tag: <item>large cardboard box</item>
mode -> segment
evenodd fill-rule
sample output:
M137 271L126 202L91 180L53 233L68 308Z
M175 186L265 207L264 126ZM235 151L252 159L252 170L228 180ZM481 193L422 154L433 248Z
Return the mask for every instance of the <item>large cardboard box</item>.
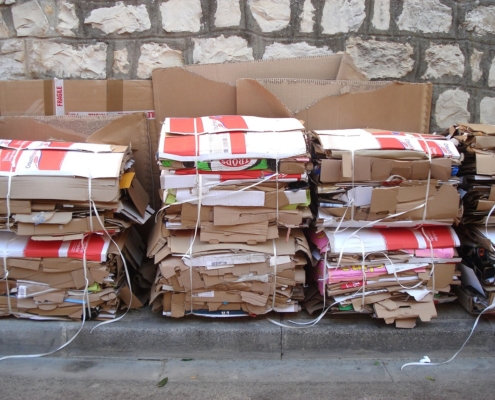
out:
M295 79L238 79L237 84L237 114L265 117L295 117L304 121L306 128L310 130L321 129L376 128L409 132L428 133L432 95L432 85L428 83L419 84L396 82Z
M365 76L353 63L349 55L342 53L328 56L285 59L217 64L193 65L155 70L152 77L153 83L155 108L158 127L167 117L198 117L210 115L238 115L236 103L236 81L240 78L282 78L328 80L366 80Z
M81 117L75 116L23 116L16 117L12 116L0 117L0 139L17 139L37 141L58 140L69 142L86 142L130 146L133 150L137 178L142 184L151 199L155 194L156 189L151 178L151 174L153 162L150 155L147 122L144 112L125 115Z
M152 82L148 80L63 80L56 79L48 80L0 81L0 116L54 116L73 115L83 117L105 115L116 115L133 112L145 112L147 120L148 134L131 136L133 149L147 150L147 159L154 159L157 150L158 138L155 122ZM152 167L152 174L146 171L146 181L144 176L139 176L140 180L146 188L154 202L152 205L157 209L158 203L159 172L156 163L147 161L144 167ZM140 159L135 160L140 163Z

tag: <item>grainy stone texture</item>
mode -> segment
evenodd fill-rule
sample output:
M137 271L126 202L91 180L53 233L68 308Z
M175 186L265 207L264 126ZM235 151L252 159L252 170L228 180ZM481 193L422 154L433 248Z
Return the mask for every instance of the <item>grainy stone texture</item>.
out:
M49 31L49 25L48 20L37 0L33 0L28 2L17 4L12 7L12 15L14 26L18 36L32 36L41 37L46 36Z
M466 92L459 89L450 89L442 92L436 103L435 112L436 123L441 128L446 128L456 123L467 122L470 120L470 113L468 110L468 102L470 95Z
M489 72L488 82L488 86L491 87L495 87L495 57L492 61Z
M261 28L262 32L271 32L280 30L288 26L291 14L290 4L290 0L248 0L248 4L251 12L254 18Z
M209 63L219 63L235 61L244 61L253 60L253 50L249 48L246 40L237 36L233 36L226 38L222 34L220 37L207 39L193 39L194 44L193 59L194 63L208 64Z
M412 71L414 66L413 49L411 45L407 44L389 42L373 40L365 41L360 38L350 38L346 44L346 50L352 57L357 66L365 72L370 79L399 78L403 77Z
M168 0L160 5L162 24L163 29L167 32L199 32L201 27L201 23L202 9L200 0Z
M491 124L495 125L495 97L486 97L481 100L480 105L480 122L483 123Z
M375 0L374 3L373 15L372 22L373 26L377 29L384 30L388 30L390 25L390 0Z
M177 66L183 66L183 57L181 51L171 49L167 44L148 43L141 46L141 53L138 64L137 73L138 78L143 79L150 79L153 69Z
M25 57L24 44L23 40L15 39L4 41L0 45L0 71L2 71L2 79L16 79L23 78L26 72L24 63Z
M466 16L466 20L464 26L467 31L472 31L479 35L495 34L495 4L490 6L480 6L469 12Z
M75 37L77 31L79 27L79 20L76 14L76 10L75 5L64 0L58 1L58 7L59 11L58 16L58 23L56 29L60 35L65 36Z
M127 48L125 48L118 50L114 51L113 55L114 59L113 63L112 68L115 74L126 74L129 72L130 66L129 60L129 56Z
M151 25L150 19L145 5L134 6L130 5L126 7L123 2L117 2L115 6L111 7L94 9L91 13L85 20L85 24L91 24L92 27L100 30L107 34L116 34L140 32L150 29Z
M341 32L345 33L358 30L362 24L366 16L365 9L365 0L326 0L324 5L321 25L323 29L323 34L335 34Z
M304 33L306 33L313 32L314 28L314 24L315 8L312 3L311 0L305 0L304 2L302 14L301 19L301 24L300 31Z
M241 13L239 0L217 0L217 7L215 15L215 27L232 27L239 26L241 19Z
M446 75L449 76L462 76L464 72L464 68L465 58L458 44L454 45L432 45L425 51L425 60L428 65L427 69L423 77L424 79L439 78Z
M328 55L334 53L326 46L319 48L315 46L311 46L304 42L299 42L301 43L287 44L275 43L271 45L266 47L265 52L263 55L264 60L268 59L272 59L289 58L296 57L315 56Z
M0 39L4 39L9 37L10 35L8 26L5 21L1 14L0 15Z
M51 76L61 78L106 79L106 69L107 47L106 43L98 43L91 45L72 46L67 44L35 40L30 43L28 47L29 63L30 72L33 77Z
M489 93L495 86L493 60L495 56L495 2L491 0L263 0L95 0L88 1L68 0L0 0L0 79L48 79L55 77L126 79L149 79L154 67L199 63L228 62L267 58L292 57L298 55L325 54L348 50L371 79L400 80L411 82L434 81L433 110L441 92L458 89L469 95L470 122L480 122L482 99L495 97ZM77 67L78 57L67 53L87 54L81 49L96 45L99 50L90 56L90 66L84 65ZM46 55L31 51L32 43L47 50ZM439 129L433 112L430 122L432 132ZM56 61L48 61L52 51ZM107 45L105 51L99 43Z
M403 11L397 22L399 29L408 31L429 33L438 32L448 32L452 23L452 9L449 7L441 3L440 0L405 0L403 4Z
M474 49L472 54L471 55L470 59L470 63L472 74L472 80L473 82L477 82L481 79L482 75L482 71L480 67L480 63L484 53Z

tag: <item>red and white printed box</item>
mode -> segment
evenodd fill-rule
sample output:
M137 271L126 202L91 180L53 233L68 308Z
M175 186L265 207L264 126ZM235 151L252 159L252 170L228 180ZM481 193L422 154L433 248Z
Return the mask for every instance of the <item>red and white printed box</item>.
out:
M373 252L401 250L404 249L420 249L439 248L450 248L460 246L459 238L452 227L437 226L435 227L425 227L421 229L398 228L376 229L362 229L357 231L349 230L335 233L329 230L324 230L327 236L330 244L330 248L333 253L357 254Z
M170 118L165 120L161 132L158 153L159 158L180 161L203 161L222 160L240 158L269 158L281 159L307 154L307 149L303 126L298 120L290 118L277 119L239 116L220 116L218 117L186 118Z
M442 157L447 158L460 159L460 156L454 144L442 136L391 131L356 129L346 129L342 130L319 130L315 131L322 145L325 150L357 151L364 150L381 150L404 151L412 151L417 152L426 157L430 154L433 157Z

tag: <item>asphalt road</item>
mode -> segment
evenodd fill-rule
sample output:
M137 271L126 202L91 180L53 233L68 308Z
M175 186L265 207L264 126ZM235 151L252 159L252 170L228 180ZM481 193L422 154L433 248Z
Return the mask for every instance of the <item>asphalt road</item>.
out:
M432 399L495 399L493 387L493 373L495 365L495 358L484 357L470 358L458 358L444 366L409 367L401 371L403 363L418 361L409 359L336 359L298 360L294 359L276 360L206 360L184 359L146 360L115 358L45 358L7 360L0 362L0 399L86 399L218 399ZM161 388L157 384L166 377L169 381Z

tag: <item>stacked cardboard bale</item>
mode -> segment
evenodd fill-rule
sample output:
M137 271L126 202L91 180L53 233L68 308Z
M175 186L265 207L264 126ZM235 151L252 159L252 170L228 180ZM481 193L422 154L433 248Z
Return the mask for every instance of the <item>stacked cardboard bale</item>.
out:
M303 125L297 120L290 118L275 119L237 116L218 116L197 118L166 118L161 131L158 158L161 170L161 184L164 207L157 217L157 223L148 243L148 254L159 266L151 298L154 310L173 317L180 317L190 313L213 316L259 315L270 311L291 312L299 310L298 300L303 300L304 268L310 251L301 228L308 226L311 218L309 185L306 172L311 168Z
M450 292L450 284L456 284L455 265L458 259L455 249L459 240L451 227L460 217L461 213L457 182L451 175L452 165L458 165L460 157L454 145L442 136L375 130L349 129L351 130L313 131L313 154L315 169L312 175L314 201L312 205L316 217L314 229L307 232L313 249L313 262L315 276L320 285L309 292L305 303L310 311L326 306L333 304L332 312L367 312L390 323L395 321L397 327L413 327L417 317L424 321L436 316L434 302L443 302L455 299Z
M137 271L141 263L143 246L139 236L132 228L132 223L144 223L153 212L148 206L148 196L136 178L132 168L132 154L129 147L84 143L1 140L0 145L0 210L1 216L0 249L3 259L0 275L5 284L1 283L0 314L36 319L55 318L68 318L80 319L85 309L87 318L114 318L122 298L130 304L131 296L121 253L130 269Z
M460 190L462 197L464 212L461 223L457 229L461 242L460 253L463 262L459 266L461 273L462 286L455 288L459 301L468 311L474 314L480 313L495 302L495 212L495 126L483 124L458 124L442 133L455 144L463 157L463 161L458 173L461 180Z

